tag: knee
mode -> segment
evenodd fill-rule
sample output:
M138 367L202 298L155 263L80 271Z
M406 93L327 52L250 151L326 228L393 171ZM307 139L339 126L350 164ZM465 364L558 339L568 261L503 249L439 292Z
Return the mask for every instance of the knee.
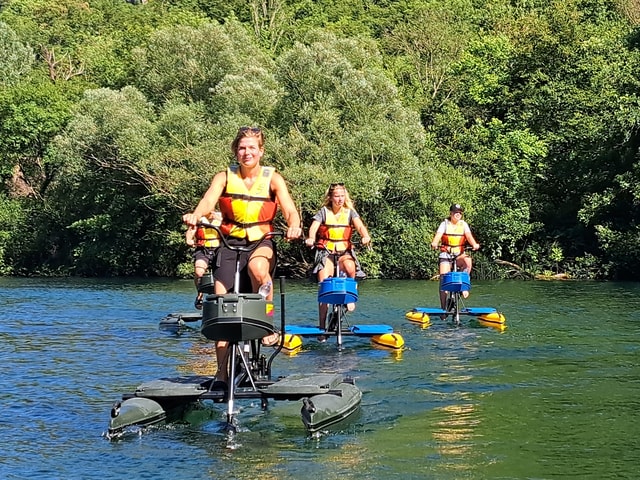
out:
M269 268L267 263L259 262L255 262L249 266L248 272L251 278L259 280L265 279L264 278L269 275Z

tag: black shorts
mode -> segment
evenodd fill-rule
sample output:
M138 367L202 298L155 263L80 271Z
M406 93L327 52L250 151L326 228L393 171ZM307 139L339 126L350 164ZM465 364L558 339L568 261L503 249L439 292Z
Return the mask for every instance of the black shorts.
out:
M237 252L228 248L223 244L219 249L216 257L214 278L222 283L228 292L234 290L234 285L236 268L236 264L239 260L238 267L240 274L240 280L239 293L254 293L250 278L248 272L248 262L251 256L257 248L264 246L270 247L274 254L274 260L278 259L275 242L270 238L264 239L255 245L256 242L249 242L245 239L240 239L228 238L227 241L230 246L256 246L253 250L246 252ZM271 272L272 277L274 272L276 261L274 261L274 268Z
M210 269L214 266L214 260L216 256L218 248L196 247L196 248L193 254L193 259L194 263L200 260L204 260L209 265Z

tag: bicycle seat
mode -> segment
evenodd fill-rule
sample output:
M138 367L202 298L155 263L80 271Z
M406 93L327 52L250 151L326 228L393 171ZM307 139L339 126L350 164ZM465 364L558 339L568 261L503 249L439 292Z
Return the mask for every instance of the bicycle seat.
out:
M260 294L226 294L222 295L207 295L203 303L203 310L201 332L207 339L219 341L227 341L232 343L260 339L275 332L272 317L274 312L273 303L264 300Z

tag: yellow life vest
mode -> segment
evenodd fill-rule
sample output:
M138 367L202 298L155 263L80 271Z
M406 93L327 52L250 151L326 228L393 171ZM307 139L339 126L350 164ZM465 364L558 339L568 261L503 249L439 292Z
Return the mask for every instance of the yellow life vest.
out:
M202 227L198 227L195 234L196 242L196 247L216 248L220 245L220 241L218 232L212 228ZM205 217L201 217L201 222L205 222L210 223L216 226L220 226L222 221L218 220L209 221L209 219Z
M338 212L334 214L333 210L327 207L323 207L325 214L325 222L319 226L318 232L319 240L318 244L331 252L342 252L351 248L351 241L352 229L350 221L351 219L351 209L342 207Z
M465 231L465 222L461 220L455 225L448 220L445 220L445 230L441 240L441 251L449 252L455 255L460 254L466 242Z
M272 223L277 211L277 201L271 189L271 182L275 169L271 167L262 167L250 190L247 188L240 174L240 170L238 164L227 168L227 181L225 189L219 200L219 206L223 217L221 230L224 234L239 238L245 238L252 242L261 238L264 234L272 230Z

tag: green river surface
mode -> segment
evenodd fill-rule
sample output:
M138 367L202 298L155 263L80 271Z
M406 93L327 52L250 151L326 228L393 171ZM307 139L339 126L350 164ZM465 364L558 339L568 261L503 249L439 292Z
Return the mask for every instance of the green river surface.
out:
M178 335L159 330L158 323L167 313L192 311L193 283L187 280L0 279L0 357L2 361L0 433L3 447L0 466L1 479L374 479L607 479L640 478L640 283L509 281L475 281L467 307L495 307L506 315L508 328L503 332L466 322L459 328L435 318L427 329L407 320L404 313L415 307L434 307L437 300L437 282L369 280L360 283L358 309L347 317L350 324L389 324L405 339L406 347L401 353L374 347L368 339L347 337L340 352L333 341L322 344L307 338L301 354L277 356L273 374L336 372L353 376L364 395L360 411L349 421L320 437L308 437L300 418L300 402L272 402L264 412L257 401L239 401L239 431L233 438L222 432L225 404L211 404L189 423L156 427L112 440L105 438L111 404L142 382L166 376L212 372L213 345L195 330ZM286 284L286 320L292 324L314 324L316 316L316 284L292 280Z

